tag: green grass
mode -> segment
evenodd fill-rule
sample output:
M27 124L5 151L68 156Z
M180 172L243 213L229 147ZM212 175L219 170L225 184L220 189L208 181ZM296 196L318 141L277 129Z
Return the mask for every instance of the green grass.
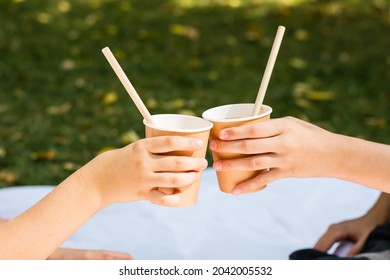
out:
M333 131L389 144L390 98L389 86L390 66L389 8L385 1L288 1L294 5L282 4L287 1L159 1L155 0L113 1L94 0L84 1L12 1L0 0L0 186L35 184L57 184L77 168L85 163L102 150L125 145L144 135L141 117L101 52L102 47L109 46L152 113L189 113L198 115L211 106L240 102L254 102L278 24L287 28L265 100L274 109L273 118L290 115L305 119Z

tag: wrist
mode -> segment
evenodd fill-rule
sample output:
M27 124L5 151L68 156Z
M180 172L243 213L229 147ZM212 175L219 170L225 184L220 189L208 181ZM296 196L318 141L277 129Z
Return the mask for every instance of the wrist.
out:
M390 194L384 193L382 193L373 207L367 212L366 216L368 216L373 220L377 221L377 224L382 224L387 222L390 218Z
M342 135L327 131L323 131L326 133L322 136L325 141L324 142L326 146L326 154L324 155L324 159L322 163L323 170L321 172L321 176L326 177L342 179L347 177L346 171L344 167L345 167L345 162L347 159L348 154L343 147L345 140Z
M352 182L356 182L356 173L362 168L358 165L362 164L357 156L358 147L356 147L356 139L348 136L333 133L333 138L331 144L333 147L333 155L332 160L334 160L334 168L332 171L332 177Z
M75 182L73 184L78 188L80 192L82 192L86 198L88 198L89 203L98 211L104 208L108 205L103 200L103 194L99 185L99 180L94 178L93 177L88 167L89 166L84 166L73 174L69 177Z
M367 219L371 223L375 226L386 223L389 219L389 215L383 211L379 211L382 209L376 209L375 207L371 209L364 215Z

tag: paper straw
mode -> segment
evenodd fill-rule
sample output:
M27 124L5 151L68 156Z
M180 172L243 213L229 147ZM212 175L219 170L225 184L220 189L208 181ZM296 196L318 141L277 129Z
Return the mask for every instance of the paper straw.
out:
M252 115L258 115L260 112L261 108L266 92L270 79L274 66L277 56L282 40L284 34L285 28L284 26L279 26L276 35L266 67L260 86L256 100Z
M152 118L148 110L137 93L133 86L121 67L111 51L108 47L104 47L102 51L108 61L125 88L138 109L145 120L149 123L154 124L152 120Z

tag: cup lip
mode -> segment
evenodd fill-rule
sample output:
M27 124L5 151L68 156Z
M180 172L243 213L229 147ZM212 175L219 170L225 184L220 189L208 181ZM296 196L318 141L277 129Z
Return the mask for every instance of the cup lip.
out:
M238 103L234 104L231 104L223 105L211 108L207 110L202 113L202 118L213 122L232 122L247 121L257 119L271 114L273 110L270 106L262 104L262 109L263 107L267 110L263 113L258 115L239 118L237 118L221 119L208 117L207 114L210 114L210 112L224 108L232 107L240 105L256 105L253 103Z
M186 118L187 119L196 119L200 121L205 123L205 126L201 128L187 129L179 129L163 128L147 122L147 120L143 119L143 121L144 125L150 128L162 131L173 132L189 133L193 133L202 132L210 130L213 126L213 123L200 117L187 115L177 114L155 114L151 116L153 120L153 117L161 116ZM207 126L206 124L207 121Z

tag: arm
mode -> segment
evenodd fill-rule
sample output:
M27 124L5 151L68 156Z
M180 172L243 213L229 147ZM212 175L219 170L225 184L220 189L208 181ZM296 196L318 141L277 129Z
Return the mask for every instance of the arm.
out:
M132 256L126 253L103 250L76 249L70 248L57 248L54 252L50 254L47 259L50 260L132 260L133 258ZM0 225L8 221L4 219L0 218Z
M373 207L364 215L358 218L331 225L325 233L316 243L315 248L321 251L327 251L331 248L333 244L339 241L350 240L354 242L354 244L346 255L349 256L354 256L360 252L367 238L374 228L379 225L387 222L390 218L390 194L382 193L381 195Z
M210 149L222 152L248 154L247 158L242 159L218 161L213 165L216 170L257 170L270 168L269 172L261 174L255 178L241 184L234 189L232 193L244 193L278 179L289 177L330 177L342 179L361 184L371 188L390 193L390 146L332 133L309 123L290 117L278 119L272 119L261 123L226 129L220 132L220 140L211 142Z
M167 194L160 192L158 188L177 188L191 184L200 176L198 171L202 170L206 164L204 158L195 158L171 156L163 156L159 154L177 150L199 150L203 144L199 139L195 139L175 136L144 138L124 148L107 152L98 156L66 179L44 198L18 217L0 225L0 259L45 259L67 238L92 216L101 209L115 202L130 202L138 200L148 200L159 205L174 206L180 201L180 193Z

